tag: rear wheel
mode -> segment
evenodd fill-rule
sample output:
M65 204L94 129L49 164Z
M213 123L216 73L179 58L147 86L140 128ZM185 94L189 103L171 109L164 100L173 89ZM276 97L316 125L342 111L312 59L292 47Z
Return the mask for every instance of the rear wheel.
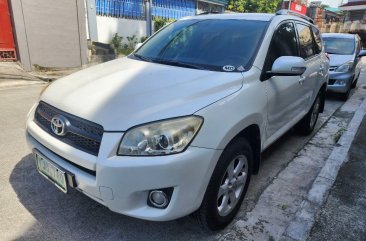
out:
M310 134L313 130L316 124L319 114L321 103L321 99L319 93L309 111L300 121L295 127L296 130L300 133L304 135L306 135Z
M248 187L252 171L253 153L250 145L246 139L242 138L237 138L229 144L222 154L215 168L205 194L204 199L198 211L196 211L195 215L201 225L206 228L212 230L218 230L223 228L229 224L234 218L240 207Z

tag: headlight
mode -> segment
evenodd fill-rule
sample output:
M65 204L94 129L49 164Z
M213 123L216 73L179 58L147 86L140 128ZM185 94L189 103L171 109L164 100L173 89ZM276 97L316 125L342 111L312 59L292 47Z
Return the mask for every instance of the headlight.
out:
M336 80L335 83L337 85L346 85L346 80Z
M189 117L185 117L161 121L136 127L126 132L123 137L118 150L118 155L137 156L144 156L165 155L178 153L184 151L196 135L203 122L203 118L198 116L191 116Z
M338 67L333 71L338 72L340 72L345 73L351 70L353 66L354 63L351 61L349 62L348 62Z

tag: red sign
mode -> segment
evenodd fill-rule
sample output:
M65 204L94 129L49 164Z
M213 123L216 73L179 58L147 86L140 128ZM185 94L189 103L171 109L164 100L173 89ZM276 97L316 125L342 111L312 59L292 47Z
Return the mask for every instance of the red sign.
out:
M14 42L12 29L10 17L8 4L8 0L0 0L0 60L5 59L10 59L12 60L16 58Z
M294 2L291 3L291 8L289 8L293 11L297 12L301 14L306 15L307 9L307 7L303 5L298 4Z

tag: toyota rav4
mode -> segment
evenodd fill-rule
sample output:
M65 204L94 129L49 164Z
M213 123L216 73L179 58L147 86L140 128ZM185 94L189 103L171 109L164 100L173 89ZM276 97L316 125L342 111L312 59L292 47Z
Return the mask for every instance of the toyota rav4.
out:
M306 18L287 11L282 11L276 14L221 14L187 17L165 27L150 38L129 56L86 69L56 81L45 90L29 113L27 121L27 141L34 154L38 171L66 194L71 187L76 189L115 212L142 219L157 221L173 220L192 213L205 226L213 230L225 227L234 217L240 208L252 175L258 173L262 152L292 127L306 135L314 129L319 113L323 111L329 64L323 48L319 30Z

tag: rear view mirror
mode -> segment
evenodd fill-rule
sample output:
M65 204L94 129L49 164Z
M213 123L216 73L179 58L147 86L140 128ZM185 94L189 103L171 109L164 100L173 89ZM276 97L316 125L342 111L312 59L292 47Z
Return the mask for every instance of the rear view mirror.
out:
M282 56L275 60L275 61L272 67L272 70L267 72L267 74L269 74L272 76L298 76L303 74L306 70L306 64L304 59L300 57L290 56Z

